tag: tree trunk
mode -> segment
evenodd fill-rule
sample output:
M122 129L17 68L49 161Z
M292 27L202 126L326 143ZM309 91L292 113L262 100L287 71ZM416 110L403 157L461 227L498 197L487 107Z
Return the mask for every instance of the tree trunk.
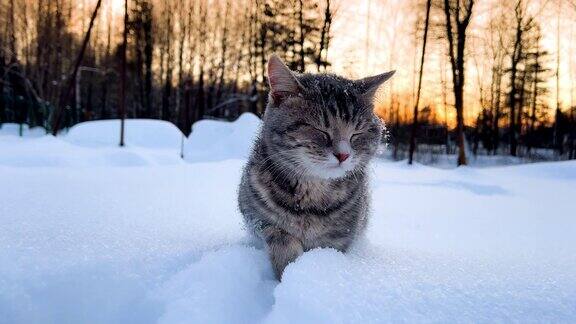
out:
M538 99L538 79L540 66L539 61L540 51L539 42L539 38L538 41L535 54L535 61L534 65L535 67L533 73L534 73L532 86L533 84L532 93L530 121L529 131L530 135L529 137L527 150L530 152L534 144L534 140L535 124L537 118L536 115L536 111Z
M228 19L230 3L228 0L226 3L226 7L224 15L222 31L220 63L219 66L220 71L218 78L218 83L216 91L216 104L220 102L222 96L225 80L227 48L228 42Z
M52 132L53 136L57 135L60 125L63 106L68 104L71 96L73 87L77 76L78 71L83 59L85 51L89 41L93 25L102 1L103 0L98 0L95 8L92 14L89 26L84 39L79 53L75 63L73 71L69 80L69 82L61 101L54 113L53 120Z
M500 71L497 76L496 85L496 95L494 107L494 114L493 119L494 117L493 126L494 130L493 131L494 155L498 154L498 151L500 139L500 130L499 126L501 114L501 89L502 75Z
M144 65L145 69L144 78L144 83L145 95L144 104L147 118L153 118L153 85L152 81L153 77L152 73L153 53L152 16L152 8L150 2L147 1L142 4L146 8L142 10L145 14L143 21L144 43Z
M9 35L10 64L18 61L17 48L18 48L17 43L16 37L15 8L14 0L10 0L10 4L9 9L10 10L8 27L10 28Z
M451 8L449 0L444 0L444 11L446 18L446 29L449 46L449 55L452 68L452 73L457 123L456 133L457 139L457 143L459 150L457 164L458 166L467 164L465 150L463 104L463 90L465 82L464 74L465 70L464 60L466 32L472 13L472 9L474 4L474 0L468 0L465 7L466 11L461 20L460 13L462 10L459 0L457 0L456 8ZM455 19L455 27L456 41L454 38L454 31L452 25L452 19ZM456 53L454 53L454 45L456 45Z
M305 29L303 18L304 11L303 4L303 0L298 1L299 5L298 9L299 31L299 71L303 73L305 70L305 58L304 41L305 43L304 34L304 27Z
M330 5L331 5L331 0L326 0L326 7L324 11L324 16L323 23L321 31L319 48L316 60L317 72L320 72L322 67L326 68L326 63L323 57L323 52L327 50L332 19L332 13Z
M162 95L162 108L161 119L169 121L171 117L170 106L170 100L172 88L172 73L173 69L172 64L172 56L171 39L172 35L171 28L171 13L172 15L171 9L169 5L170 1L165 1L166 8L164 8L166 16L166 45L165 50L166 60L166 75L165 77Z
M178 59L178 78L176 92L176 113L179 120L177 124L182 128L184 127L182 108L181 106L183 85L183 61L184 47L184 43L186 36L186 25L191 22L186 22L182 12L181 14L181 21L182 25L179 31L180 33ZM184 7L182 0L179 6Z
M426 5L426 11L424 31L423 40L422 52L421 57L418 84L416 98L413 113L413 119L410 140L409 155L408 164L412 164L413 160L413 155L415 150L416 144L416 138L418 122L418 107L420 98L424 65L427 40L428 29L429 25L429 20L431 4L431 0L427 0Z

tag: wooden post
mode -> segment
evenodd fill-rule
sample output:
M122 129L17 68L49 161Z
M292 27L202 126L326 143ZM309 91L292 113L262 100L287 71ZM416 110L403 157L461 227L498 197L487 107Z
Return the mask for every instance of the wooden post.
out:
M128 0L125 0L124 5L125 12L124 17L124 23L123 40L121 60L121 69L120 73L121 81L120 95L119 112L120 122L121 120L120 129L120 139L119 146L123 147L125 144L124 140L125 136L125 130L126 100L126 58L127 44L128 22Z

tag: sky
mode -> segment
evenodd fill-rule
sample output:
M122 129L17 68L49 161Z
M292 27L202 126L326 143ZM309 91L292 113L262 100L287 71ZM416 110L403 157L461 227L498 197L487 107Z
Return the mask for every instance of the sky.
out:
M338 0L336 4L337 10L333 30L334 37L331 44L329 58L333 65L333 71L351 77L361 77L393 70L397 71L391 83L381 91L381 101L385 106L390 90L404 92L411 97L415 84L415 74L418 70L419 57L415 55L415 44L419 53L421 49L421 31L416 35L420 38L416 44L414 34L416 19L424 16L425 10L424 1L420 6L413 5L414 1L390 0ZM576 104L575 82L576 74L574 58L576 54L576 8L565 0L556 0L546 1L532 0L530 11L536 14L544 35L542 45L551 55L550 67L555 69L558 35L560 39L560 102L562 107ZM447 48L445 40L439 38L438 32L432 32L425 62L422 95L420 108L430 104L441 107L443 103L441 92L442 66L446 69L448 76L450 67L444 60ZM465 98L465 118L469 121L475 118L480 108L479 104L478 79L489 81L489 63L484 68L476 69L476 62L480 58L470 55L467 59ZM488 21L491 7L497 0L482 0L476 2L471 24L469 28L467 48L469 54L474 54L485 36L484 27ZM549 106L556 107L556 83L554 75L547 85L550 91ZM449 120L454 120L455 113L450 107L447 111ZM557 33L557 11L561 11L559 35ZM442 120L444 116L443 109L439 109L438 115ZM448 102L453 101L452 96L448 95Z
M378 102L379 107L387 106L391 93L399 94L401 102L405 104L406 116L412 109L412 102L418 68L419 53L421 49L421 31L415 35L415 26L418 19L422 20L424 15L424 2L417 6L414 1L398 0L331 0L336 11L332 29L333 34L328 55L332 72L353 78L358 78L385 72L391 70L396 70L396 74L380 92ZM560 103L563 108L576 105L576 63L573 58L576 54L576 7L565 0L530 0L532 5L530 9L540 21L544 37L541 45L551 53L550 68L555 68L558 36L560 40ZM488 22L492 6L499 0L478 0L474 8L474 12L468 34L467 48L469 55L467 59L465 97L465 119L469 122L475 118L480 109L479 90L479 80L489 81L489 64L482 64L481 55L475 55L485 36L484 26ZM445 118L442 93L442 80L445 80L450 92L450 67L446 60L446 41L440 37L442 32L436 21L436 28L431 31L424 70L422 94L420 108L430 105L441 108L435 112L441 120ZM113 15L120 18L123 14L123 0L107 0L103 7L112 6ZM551 108L556 106L556 84L555 77L551 77L548 86L550 92L548 104ZM449 124L455 117L454 108L448 107L447 112ZM560 28L557 34L558 19L557 15L558 9L562 14L559 21ZM447 98L448 106L453 100L449 92Z

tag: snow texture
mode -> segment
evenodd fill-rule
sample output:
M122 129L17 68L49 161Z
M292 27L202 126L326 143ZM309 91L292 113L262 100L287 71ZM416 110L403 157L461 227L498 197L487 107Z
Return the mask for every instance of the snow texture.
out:
M148 119L127 119L125 122L125 144L129 146L134 146L158 149L174 149L179 147L182 137L182 133L172 123L165 121ZM82 123L73 126L68 132L66 136L66 140L71 143L81 146L88 147L100 147L113 146L117 145L120 133L118 120L102 120Z
M0 125L0 136L20 136L29 138L30 137L40 137L46 135L46 130L41 127L37 127L29 128L29 126L25 124L19 125L21 124L9 123L5 123Z
M282 283L276 282L264 251L249 245L236 204L236 188L249 145L260 124L254 116L248 115L233 123L203 121L195 124L192 135L186 142L187 163L179 159L180 135L176 128L163 122L131 121L127 124L127 148L116 147L117 125L114 121L82 123L63 136L20 137L4 133L0 134L0 323L342 323L516 322L531 323L576 321L576 220L572 203L576 193L576 162L561 162L486 168L437 169L420 165L375 161L372 170L373 212L365 240L347 255L327 248L309 251L287 267Z
M247 159L255 136L260 126L260 119L253 114L249 113L245 113L238 118L234 123L214 120L201 120L195 123L192 128L192 135L187 142L185 148L185 158L189 161L215 161L234 158Z

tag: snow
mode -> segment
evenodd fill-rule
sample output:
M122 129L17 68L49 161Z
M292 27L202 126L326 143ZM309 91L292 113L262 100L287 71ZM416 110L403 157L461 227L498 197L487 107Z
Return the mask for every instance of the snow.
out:
M14 123L4 123L0 125L0 136L7 136L5 135L14 136L20 136L20 130L22 130L22 137L27 138L31 138L44 136L46 134L46 130L41 127L34 127L30 128L27 124L23 124L22 125Z
M331 249L318 249L308 252L287 267L282 283L275 281L265 252L249 244L236 204L236 190L244 160L259 123L250 114L233 123L205 121L194 124L192 136L186 142L186 163L179 158L180 139L177 130L162 122L127 123L128 147L117 148L114 124L94 123L81 124L64 136L31 138L0 134L0 323L268 323L505 322L572 322L576 320L576 223L572 202L576 194L576 161L498 167L445 169L380 160L373 162L372 180L373 212L365 239L347 255Z
M179 129L171 123L166 121L147 119L127 119L125 122L125 144L129 146L134 146L159 149L174 149L180 146L182 134ZM71 143L81 146L92 147L113 146L118 144L120 131L119 126L120 122L117 120L102 120L81 123L74 126L70 129L66 135L66 140Z
M192 128L193 136L190 137L185 146L185 157L187 161L216 161L226 159L247 159L249 155L251 146L254 139L260 126L260 119L253 114L249 113L243 113L236 121L232 123L214 120L202 120L195 123Z
M113 120L92 121L78 124L70 129L67 133L55 138L49 135L17 137L13 136L2 136L15 133L9 129L14 129L19 125L13 124L4 124L0 130L6 129L6 133L0 132L0 166L27 167L69 167L122 166L129 167L136 166L180 164L184 163L179 157L182 134L179 129L169 122L153 120L135 119L126 121L125 148L118 147L120 130L120 121Z
M523 157L510 156L502 150L495 155L480 148L475 156L472 152L466 152L467 162L468 166L476 168L497 167L511 165L515 165L527 163L558 160L558 156L553 149L533 148L530 154L523 152ZM446 150L445 145L439 145L419 144L413 159L419 163L444 169L453 169L456 167L457 153L445 154ZM407 147L400 147L394 156L394 145L387 145L380 153L379 157L393 161L395 160L408 159Z

